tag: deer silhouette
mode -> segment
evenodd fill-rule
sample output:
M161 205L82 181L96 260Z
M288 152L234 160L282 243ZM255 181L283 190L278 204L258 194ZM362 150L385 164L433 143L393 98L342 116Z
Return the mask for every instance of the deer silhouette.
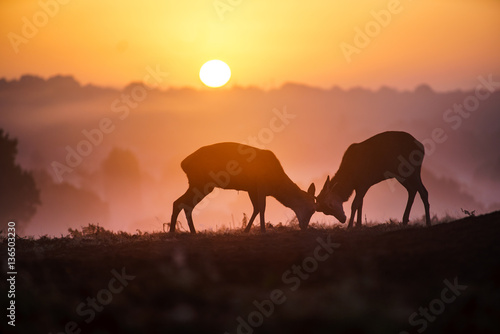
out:
M260 214L260 225L261 231L265 231L265 220L264 215L267 196L272 196L285 206L290 208L295 212L301 229L307 228L311 217L315 211L315 202L314 197L315 187L312 183L307 192L302 190L286 175L281 164L274 154L268 150L264 150L238 143L225 142L202 147L187 157L181 162L181 166L188 178L189 186L186 192L174 202L170 226L170 232L175 232L177 218L181 210L184 210L191 233L196 233L192 217L192 211L197 204L215 188L230 189L247 191L253 206L253 213L244 232L249 231L257 214Z
M342 205L355 191L355 197L352 203L348 228L352 227L356 211L357 215L356 226L361 226L363 198L370 187L384 180L394 178L408 190L408 199L402 222L404 226L408 223L411 208L417 192L418 192L424 204L427 227L431 224L429 209L428 192L421 181L421 167L425 153L424 146L412 136L405 132L388 131L378 134L360 143L355 143L349 146L344 155L338 170L331 180L329 175L316 200L317 206L317 211L334 216L341 222L345 224L346 218Z

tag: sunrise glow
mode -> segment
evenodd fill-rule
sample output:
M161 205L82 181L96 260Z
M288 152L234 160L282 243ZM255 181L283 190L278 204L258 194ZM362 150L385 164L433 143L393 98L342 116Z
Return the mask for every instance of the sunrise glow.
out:
M346 88L360 85L369 88L377 88L384 85L402 89L411 89L424 82L437 89L474 88L476 76L483 72L494 73L500 71L497 56L500 52L500 34L496 34L500 1L456 1L438 2L427 0L417 1L365 1L354 6L346 2L315 1L306 5L297 3L284 6L281 2L257 1L215 1L225 4L214 8L213 2L188 2L122 1L118 10L113 2L91 0L83 2L47 1L55 6L40 5L36 0L3 1L0 5L0 36L2 76L11 79L30 73L48 77L58 74L70 74L85 83L122 87L132 81L142 80L147 66L154 67L158 64L170 77L162 83L162 87L197 86L199 82L198 73L200 65L211 59L230 59L231 70L238 73L237 85L266 87L295 82L326 88L336 85ZM92 24L88 24L88 17L92 17Z
M220 60L210 60L204 64L201 68L199 73L200 79L206 86L214 88L220 87L225 85L229 80L231 76L231 71L228 65L224 62Z

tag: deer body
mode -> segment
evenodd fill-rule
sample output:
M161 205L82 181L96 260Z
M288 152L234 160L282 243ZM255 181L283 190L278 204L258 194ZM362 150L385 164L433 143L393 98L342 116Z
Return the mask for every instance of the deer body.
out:
M260 214L261 231L265 231L265 223L264 214L266 202L266 196L273 196L284 205L292 209L296 214L301 228L306 228L312 215L315 211L314 194L314 184L311 185L307 193L299 188L285 173L279 161L271 151L258 149L250 146L236 143L224 142L202 147L183 160L181 166L188 178L189 186L187 191L173 203L173 210L171 219L170 232L174 232L178 215L181 210L185 211L187 221L191 232L195 233L192 216L192 212L195 206L216 187L220 188L247 191L253 206L254 210L245 231L249 231L257 214Z
M425 152L424 146L408 133L391 131L378 134L360 143L352 144L345 152L339 169L332 179L328 177L323 188L317 198L317 211L333 215L343 223L347 220L342 207L343 202L347 201L354 191L355 197L352 204L348 228L353 225L354 217L357 211L357 226L361 226L363 198L371 186L387 179L394 178L408 190L408 200L402 221L405 226L408 222L411 208L417 192L419 193L424 205L427 225L430 225L430 219L428 193L421 180L421 166Z

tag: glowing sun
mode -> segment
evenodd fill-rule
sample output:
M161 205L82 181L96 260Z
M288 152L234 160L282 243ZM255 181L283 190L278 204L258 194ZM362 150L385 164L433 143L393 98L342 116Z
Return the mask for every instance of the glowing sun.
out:
M226 84L229 80L231 76L231 71L228 65L224 62L220 60L210 60L201 67L199 75L201 80L206 86L215 88L220 87Z

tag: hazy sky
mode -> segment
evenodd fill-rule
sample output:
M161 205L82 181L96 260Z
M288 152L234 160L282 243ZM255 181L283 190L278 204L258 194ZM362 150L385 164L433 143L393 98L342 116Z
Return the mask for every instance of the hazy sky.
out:
M324 87L339 85L343 87L361 86L377 88L383 85L406 89L415 87L424 82L439 90L474 87L477 75L500 74L500 0L437 0L331 1L321 0L299 1L240 0L140 1L63 0L23 0L2 0L0 4L0 77L16 78L26 72L47 77L57 74L72 74L81 82L122 87L130 82L144 79L146 66L159 67L170 74L165 85L202 87L197 74L203 62L216 58L226 61L234 73L229 85L255 85L265 88L275 87L289 81Z

